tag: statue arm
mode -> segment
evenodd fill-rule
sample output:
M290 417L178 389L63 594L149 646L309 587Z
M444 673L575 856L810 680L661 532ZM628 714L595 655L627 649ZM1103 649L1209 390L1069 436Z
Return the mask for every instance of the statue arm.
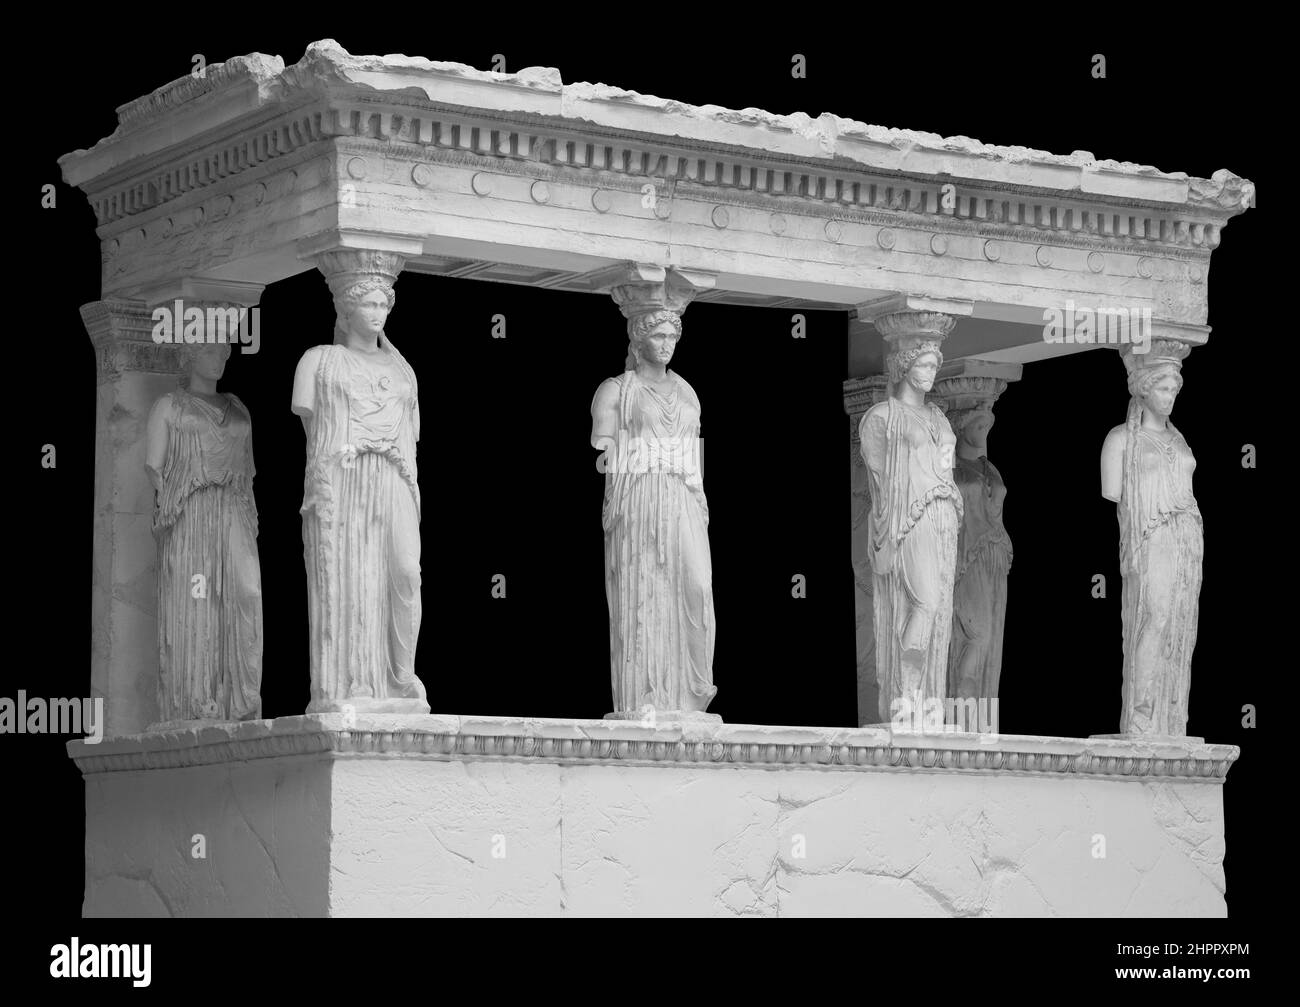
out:
M891 498L898 488L886 485L885 475L890 467L890 458L893 447L889 441L889 415L887 403L869 410L863 417L859 429L862 456L868 470L871 499L871 512L869 517L871 566L876 573L884 574L894 569L897 556L897 543L894 536L897 529L897 514L893 513Z
M292 411L302 419L305 431L308 430L311 417L315 411L316 373L320 357L320 348L311 348L303 355L298 364L295 373L291 405Z
M146 429L146 455L145 468L156 491L161 491L163 474L168 444L168 418L172 410L172 395L168 393L160 397L153 406L148 419Z
M1120 501L1122 487L1124 456L1126 447L1127 431L1125 426L1121 425L1112 429L1107 436L1103 446L1101 458L1101 491L1103 497L1116 503Z
M878 492L889 449L887 431L887 417L884 411L873 408L865 414L859 426L860 449L865 464L870 474L873 497Z
M605 380L597 389L591 405L592 427L590 439L591 446L598 450L606 450L614 445L618 427L618 408L620 388L618 380L611 378Z

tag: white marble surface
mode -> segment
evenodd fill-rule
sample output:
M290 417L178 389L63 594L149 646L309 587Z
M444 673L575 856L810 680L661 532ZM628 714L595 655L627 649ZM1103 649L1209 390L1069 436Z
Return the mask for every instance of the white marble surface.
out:
M337 713L192 728L67 746L85 773L87 792L87 916L688 915L699 916L1224 916L1222 775L1238 754L1234 746L1062 738L895 735L889 729L549 720L466 716L408 716ZM193 836L206 836L209 858L193 860ZM1098 835L1106 837L1106 857L1094 857Z
M887 729L725 724L646 725L631 721L518 719L514 717L353 715L345 712L190 728L67 746L86 776L86 916L648 916L1224 916L1222 779L1239 750L1202 743L1063 738L897 735ZM208 859L191 858L194 836L207 838ZM1105 836L1106 858L1092 855Z

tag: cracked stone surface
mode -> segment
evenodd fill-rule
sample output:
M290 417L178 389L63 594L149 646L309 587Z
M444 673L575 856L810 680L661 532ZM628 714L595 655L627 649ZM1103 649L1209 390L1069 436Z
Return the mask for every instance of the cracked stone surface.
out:
M330 765L325 760L260 760L262 761L144 774L109 774L87 781L86 883L83 916L322 916L328 913L326 878L330 849ZM207 858L194 858L196 834L204 837Z
M1224 916L1222 791L1219 785L1195 782L943 772L848 772L813 768L713 767L374 756L334 758L321 755L90 776L87 780L88 817L86 915L529 916ZM190 857L194 834L207 836L207 860Z

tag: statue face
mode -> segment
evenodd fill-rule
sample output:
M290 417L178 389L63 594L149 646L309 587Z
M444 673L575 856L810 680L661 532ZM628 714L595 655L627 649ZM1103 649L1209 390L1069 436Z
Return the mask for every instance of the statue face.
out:
M962 439L974 446L982 447L986 446L988 434L994 423L994 418L992 413L981 409L968 419L962 429Z
M936 354L927 352L918 357L913 363L907 377L908 382L918 391L925 393L932 389L939 366L939 360Z
M1180 385L1179 379L1175 375L1169 374L1159 379L1151 386L1144 399L1144 404L1147 409L1154 414L1163 417L1167 417L1171 414Z
M362 298L353 310L349 320L349 327L352 334L366 337L377 336L383 330L389 311L388 298L382 290L373 290Z
M678 337L676 328L669 322L665 321L656 325L641 342L639 348L641 358L649 362L665 365L669 363L674 353Z
M204 343L192 352L190 368L191 374L214 382L219 380L222 376L231 351L229 343Z

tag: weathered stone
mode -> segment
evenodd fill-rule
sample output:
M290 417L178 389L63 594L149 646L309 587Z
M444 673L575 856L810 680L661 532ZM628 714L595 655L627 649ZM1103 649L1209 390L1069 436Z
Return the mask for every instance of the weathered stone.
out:
M510 915L875 916L1224 916L1222 783L1238 749L1231 746L971 735L897 736L886 730L704 724L655 726L626 722L330 714L223 725L68 745L87 781L87 915L460 916ZM208 860L190 857L197 835L207 838Z

